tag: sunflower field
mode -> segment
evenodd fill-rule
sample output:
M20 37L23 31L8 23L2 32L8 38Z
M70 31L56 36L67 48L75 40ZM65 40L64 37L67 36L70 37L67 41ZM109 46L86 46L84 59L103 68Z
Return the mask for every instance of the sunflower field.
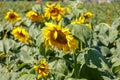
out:
M71 1L65 2L37 2L33 1L29 2L24 1L8 2L0 2L0 80L120 80L120 8L120 2L104 3L88 3Z

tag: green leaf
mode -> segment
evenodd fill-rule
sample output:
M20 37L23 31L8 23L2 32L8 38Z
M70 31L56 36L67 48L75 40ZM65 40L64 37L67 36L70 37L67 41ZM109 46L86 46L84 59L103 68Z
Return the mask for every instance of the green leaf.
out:
M5 30L9 31L13 29L13 23L6 23L4 27L4 31Z
M112 41L115 41L118 35L118 33L117 29L113 28L110 28L109 31L109 42L112 43L114 42ZM113 36L113 34L114 34L114 35Z
M9 73L0 73L0 80L9 80L10 76Z
M22 47L21 51L17 54L17 57L21 60L26 63L33 63L35 61L33 56L31 54L33 53L29 51L31 50L28 50L27 46L23 46L25 47Z
M17 80L18 77L18 73L14 72L3 72L5 73L0 73L0 80Z
M77 63L80 64L85 64L84 53L80 53L77 57Z
M112 65L112 70L115 75L119 76L120 74L120 39L119 39L117 40L116 41L116 46L118 46L114 49L111 49L111 51L113 54L111 59Z
M101 33L105 33L107 31L109 31L107 30L111 27L107 24L105 23L100 23L100 24L95 26L94 28L93 26L94 31L99 31Z
M91 68L84 64L81 69L80 74L80 78L84 78L88 80L103 80L102 76L103 74L104 73L100 71L96 68Z
M33 6L32 9L34 11L39 13L37 14L41 14L42 12L42 4L40 5L37 4Z
M86 55L85 53L85 61L86 63L85 64L90 67L93 68L98 68L100 70L104 71L105 70L109 70L109 66L108 68L109 65L107 61L98 50L94 49L90 49L90 51L89 49Z
M33 74L25 74L18 79L19 80L36 80L36 76Z
M109 28L109 25L105 24L106 23L102 23L98 25L99 29L98 27L99 31L99 35L98 33L99 40L105 45L108 46L109 42L108 32Z
M3 42L4 41L0 40L0 51L3 51Z
M39 34L40 35L36 36L36 45L39 46L44 42L44 38Z
M70 20L71 16L69 15L65 16L64 16L62 21L61 22L62 26L66 26L66 25L70 24Z
M118 66L116 66L112 68L113 73L117 75L120 75L120 65Z
M82 24L77 24L73 25L69 25L68 28L70 28L72 34L76 36L74 37L76 37L81 40L81 41L85 43L89 40L90 36L90 30L86 25Z
M10 46L9 39L5 38L7 39L3 39L3 50L5 54L7 54L10 48Z
M53 62L49 63L49 64L52 69L53 70L57 72L63 73L67 71L67 69L65 61L63 60L57 59L59 60L54 60Z
M111 55L111 53L109 49L110 48L104 47L106 46L102 46L100 47L102 55L104 56Z
M117 29L118 27L119 29L120 30L119 26L120 28L120 16L119 18L115 20L112 24L112 27Z
M100 23L100 24L94 27L95 32L96 30L97 35L93 37L98 37L101 43L102 43L106 46L110 45L109 44L109 43L113 43L116 39L118 35L118 33L117 29L111 27L107 24L103 23ZM114 35L113 36L113 34L114 34Z
M67 75L68 69L64 60L57 59L59 60L54 60L53 62L49 63L49 65L55 75L55 80L58 80L59 78L59 80L63 78L65 75L66 73Z
M26 19L25 25L29 26L30 27L32 23L32 21L28 19Z
M88 80L84 78L83 79L79 79L67 77L67 78L64 79L67 80Z
M29 29L29 33L31 37L35 40L36 40L39 35L40 37L40 30L35 27L35 25L32 25Z

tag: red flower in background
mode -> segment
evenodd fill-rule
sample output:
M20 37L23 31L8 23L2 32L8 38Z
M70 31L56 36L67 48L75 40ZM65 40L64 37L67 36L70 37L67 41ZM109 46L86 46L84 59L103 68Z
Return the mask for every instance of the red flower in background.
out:
M37 3L40 3L42 1L40 0L36 0Z

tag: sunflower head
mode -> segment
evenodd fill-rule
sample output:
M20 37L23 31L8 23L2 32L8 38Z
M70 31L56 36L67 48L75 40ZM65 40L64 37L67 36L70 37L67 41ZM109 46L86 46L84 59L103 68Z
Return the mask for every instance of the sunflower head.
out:
M59 25L54 24L50 23L45 23L46 27L42 29L43 31L42 36L44 37L46 46L55 47L56 47L60 50L63 50L64 54L65 53L68 51L72 51L76 48L78 47L77 42L78 41L74 39L74 38L70 33L69 29L67 28L63 28Z
M84 24L85 22L85 18L82 16L80 16L78 20L77 18L76 20L71 22L71 24Z
M60 4L56 5L56 4L49 5L48 3L46 4L47 8L45 8L45 17L47 17L48 19L52 18L50 19L58 21L63 17L61 16L65 14L65 9L60 6Z
M20 41L26 43L29 41L29 35L27 31L26 33L26 30L20 27L15 27L12 31L13 36Z
M72 20L71 24L81 24L81 22L77 19L73 21Z
M44 18L43 14L38 15L37 13L33 11L29 11L29 13L28 11L26 15L28 19L32 20L32 22L41 22Z
M26 16L28 17L26 18L32 19L33 16L38 16L36 12L32 11L28 11L30 12L27 12Z
M38 73L37 78L40 78L45 77L43 78L47 77L50 71L50 68L49 70L48 65L45 59L43 60L41 60L39 65L35 65L34 68Z
M5 17L6 20L10 22L15 22L21 20L21 17L15 12L10 11L12 12L7 12L7 15Z
M83 16L86 18L84 19L88 19L92 17L94 15L90 12L86 12Z
M82 24L85 23L85 17L84 16L80 16L79 18L79 22Z

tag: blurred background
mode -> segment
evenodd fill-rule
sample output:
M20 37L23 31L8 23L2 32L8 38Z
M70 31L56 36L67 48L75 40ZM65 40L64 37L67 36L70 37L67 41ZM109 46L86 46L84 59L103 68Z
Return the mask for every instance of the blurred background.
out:
M99 2L97 3L106 2L119 1L120 1L120 0L0 0L1 1L66 1L64 2L69 1L78 1L79 2L84 1L87 2L85 1L90 2Z

